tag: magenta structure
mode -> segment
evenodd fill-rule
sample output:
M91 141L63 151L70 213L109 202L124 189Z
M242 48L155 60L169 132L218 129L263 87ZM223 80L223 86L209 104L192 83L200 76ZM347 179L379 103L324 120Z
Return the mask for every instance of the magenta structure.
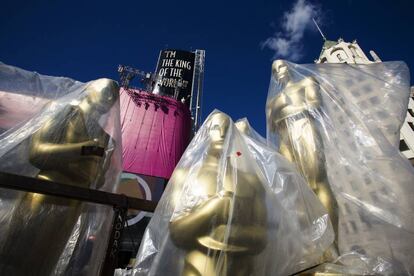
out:
M123 152L123 171L133 173L164 178L169 179L176 165L189 142L191 133L191 115L188 106L173 98L166 96L162 96L135 89L127 89L121 88L120 95L122 136Z

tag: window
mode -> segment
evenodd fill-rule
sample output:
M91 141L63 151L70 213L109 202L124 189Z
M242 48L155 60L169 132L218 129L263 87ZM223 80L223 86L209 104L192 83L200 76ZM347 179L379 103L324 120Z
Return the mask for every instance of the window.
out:
M349 234L349 230L347 224L343 224L345 225L342 225L342 229L345 229L345 233L348 234Z
M375 97L371 97L369 100L371 103L375 105L380 103L380 101L378 97L374 96Z
M358 55L355 48L353 46L349 46L349 48L354 58L358 56Z
M374 202L375 203L379 201L379 199L375 191L371 191L373 192L370 192L370 195L372 199Z
M369 228L373 227L372 226L371 222L370 221L370 217L365 214L367 213L361 210L359 210L358 213L361 221L365 223L368 227Z
M408 111L411 116L414 117L414 111L413 110L409 108Z
M353 245L351 248L351 250L363 255L366 255L366 251L364 249L357 245Z
M381 119L386 119L388 117L388 113L385 113L387 112L380 110L382 111L379 111L375 114Z
M337 49L333 49L330 53L330 54L332 57L336 57L338 60L338 61L342 62L346 60L348 57L347 53L341 48L335 48Z
M358 89L354 89L352 90L351 91L352 95L355 95L353 96L358 97L362 95L360 94Z
M407 144L406 144L404 140L400 140L399 149L400 151L404 151L409 150L409 148Z
M353 221L350 222L351 228L352 228L354 233L358 232L357 231L357 227L355 222Z
M348 204L345 203L344 205L345 207L345 212L346 210L345 214L351 214L351 209L350 209Z
M413 131L414 131L414 126L413 122L408 122L408 124Z

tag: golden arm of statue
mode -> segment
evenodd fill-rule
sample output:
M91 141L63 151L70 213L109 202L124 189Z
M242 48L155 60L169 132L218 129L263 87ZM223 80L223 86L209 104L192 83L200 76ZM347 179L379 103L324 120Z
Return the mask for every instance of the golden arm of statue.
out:
M41 143L35 140L35 143L38 143L30 153L30 161L34 164L39 163L44 164L45 158L52 162L65 160L66 161L70 161L68 160L78 158L81 156L83 147L98 147L97 143L93 141L89 141L77 143L59 144L45 143Z
M228 236L228 241L227 241L230 246L240 247L246 249L242 252L249 254L255 254L259 253L266 247L267 237L267 216L265 203L263 198L255 198L253 205L249 207L255 210L252 220L250 225L246 225L232 224L230 226L226 225L221 225L217 231L229 231Z
M305 88L305 94L306 104L307 104L309 108L318 108L321 104L321 99L319 82L313 77L306 77L302 82Z
M289 105L287 98L284 94L278 94L270 100L268 104L266 109L267 111L267 117L269 121L270 129L271 132L276 132L276 126L272 121L273 118L277 118L279 116L274 116L276 115L272 113L275 111L279 111L283 109L285 107Z
M113 139L108 136L108 140L107 144L112 144L112 149L108 150L105 151L105 157L102 164L101 168L97 177L96 185L95 189L100 189L105 183L105 175L109 168L110 168L112 156L115 149L117 145L116 141L113 140ZM84 147L89 147L87 146L81 146Z
M60 140L58 138L65 134L69 123L69 115L74 115L70 113L66 114L64 114L50 120L41 127L31 138L31 144L29 156L29 161L35 166L43 169L52 168L58 168L65 167L70 160L78 159L82 157L82 149L90 149L87 155L90 157L95 152L101 151L102 147L100 147L96 141L92 140L74 143L65 143L53 142ZM62 122L61 118L66 115L66 117Z
M179 246L188 247L194 246L194 240L204 234L209 232L212 226L218 225L226 223L229 211L231 201L231 197L226 195L224 196L216 195L211 197L201 204L193 208L192 210L170 222L170 231L172 240Z
M289 105L287 98L284 94L280 94L273 98L273 105L272 105L274 110L280 110L284 107Z

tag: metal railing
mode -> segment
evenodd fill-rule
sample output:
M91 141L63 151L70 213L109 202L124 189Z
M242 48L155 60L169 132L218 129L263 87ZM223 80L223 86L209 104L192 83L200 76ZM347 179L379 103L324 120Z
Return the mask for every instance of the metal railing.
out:
M114 217L104 264L101 270L101 275L113 275L116 264L116 259L122 234L125 224L126 215L128 209L132 209L150 212L154 212L157 203L155 202L102 191L74 186L65 184L48 181L36 178L29 177L2 172L0 172L0 188L5 188L54 196L78 200L87 202L112 206L114 209Z

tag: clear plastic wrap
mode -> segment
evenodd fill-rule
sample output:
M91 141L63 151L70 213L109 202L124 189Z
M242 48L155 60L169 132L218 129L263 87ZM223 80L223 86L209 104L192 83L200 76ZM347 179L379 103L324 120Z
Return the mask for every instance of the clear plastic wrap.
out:
M403 122L407 108L409 93L409 74L407 66L402 62L388 62L365 65L331 64L319 64L299 65L280 60L273 63L271 80L266 108L267 120L267 137L268 143L278 148L281 153L295 164L297 168L328 210L336 233L336 246L339 251L339 259L325 271L332 271L336 264L350 273L363 274L404 275L414 272L414 180L414 169L398 150L399 130Z
M334 233L330 221L327 229L328 214L316 196L309 187L303 177L298 173L296 169L288 160L266 144L266 140L252 128L247 119L243 118L236 122L236 126L244 139L253 158L255 159L260 171L264 176L276 203L279 202L282 209L278 215L280 219L279 228L276 234L269 237L269 240L275 239L268 243L272 245L278 244L269 253L268 262L264 264L267 267L265 275L289 275L315 265L321 261L323 255L331 244L334 238Z
M228 116L221 112L215 110L206 120L188 147L175 170L147 228L137 256L135 268L131 270L118 270L115 275L285 275L317 263L334 238L331 224L324 208L306 184L304 180L286 160L265 144L263 138L253 136L254 130L243 128L239 131Z
M116 188L121 170L121 137L119 113L119 88L113 80L104 79L83 83L66 78L45 76L0 63L0 171L48 180L60 183L114 192ZM98 275L105 255L112 222L112 207L33 193L23 192L10 189L0 189L0 275Z

